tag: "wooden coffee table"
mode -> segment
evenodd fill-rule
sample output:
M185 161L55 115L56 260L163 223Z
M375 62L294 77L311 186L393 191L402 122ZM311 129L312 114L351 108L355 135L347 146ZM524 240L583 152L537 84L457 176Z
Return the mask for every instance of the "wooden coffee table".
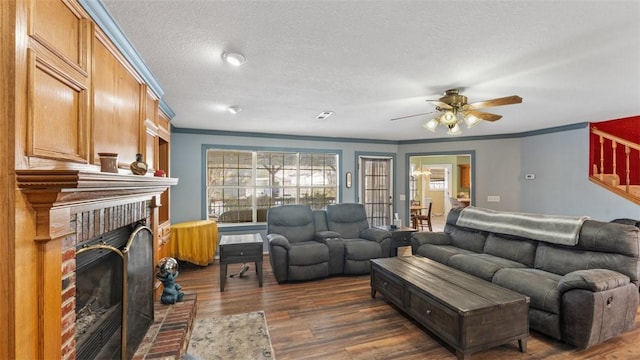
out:
M469 359L472 353L518 340L520 352L526 352L526 345L529 332L528 319L529 297L525 296L423 257L413 256L409 257L384 258L371 260L372 265L371 278L371 295L374 299L377 291L384 295L386 299L395 305L454 348L458 359Z
M258 278L259 286L262 287L263 283L263 273L262 269L263 257L263 241L259 233L253 234L229 235L221 235L220 246L220 291L223 292L227 273L227 265L233 263L247 263L254 262Z

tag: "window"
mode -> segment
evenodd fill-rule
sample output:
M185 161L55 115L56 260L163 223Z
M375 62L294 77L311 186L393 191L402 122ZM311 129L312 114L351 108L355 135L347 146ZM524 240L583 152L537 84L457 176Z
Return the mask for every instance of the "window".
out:
M294 152L208 149L207 154L207 180L208 216L222 224L227 223L258 223L266 221L266 212L269 207L285 204L301 204L308 205L313 209L321 209L336 202L338 188L337 153L312 153Z
M444 169L441 169L437 168L435 169L431 169L431 175L429 179L429 190L432 191L443 191L445 188Z

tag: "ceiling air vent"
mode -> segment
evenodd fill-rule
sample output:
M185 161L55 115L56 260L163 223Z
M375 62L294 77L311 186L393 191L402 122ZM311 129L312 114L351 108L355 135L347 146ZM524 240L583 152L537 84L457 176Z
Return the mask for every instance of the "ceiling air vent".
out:
M333 111L325 111L316 116L317 121L318 120L323 120L327 118L333 114Z

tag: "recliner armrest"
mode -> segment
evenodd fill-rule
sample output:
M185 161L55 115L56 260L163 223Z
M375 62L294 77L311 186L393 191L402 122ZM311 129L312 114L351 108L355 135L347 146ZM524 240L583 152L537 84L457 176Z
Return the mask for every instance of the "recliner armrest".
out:
M574 289L583 289L595 292L604 291L620 287L630 283L630 278L627 276L612 270L604 269L589 269L587 270L578 270L567 274L562 277L557 286L558 291L562 293Z
M391 233L388 231L382 229L376 228L369 228L360 232L360 237L366 240L375 241L379 243L380 243L386 239L391 237Z
M340 233L333 231L325 230L323 231L319 231L315 233L315 240L319 241L323 241L330 238L342 238L342 236Z
M279 246L283 247L287 249L290 249L291 245L287 238L282 235L278 234L268 234L267 237L268 243L272 246Z

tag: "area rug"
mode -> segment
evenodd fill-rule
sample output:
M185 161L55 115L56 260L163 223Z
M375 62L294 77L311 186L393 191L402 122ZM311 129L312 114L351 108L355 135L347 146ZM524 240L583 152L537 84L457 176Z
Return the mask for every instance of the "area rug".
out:
M194 326L185 358L209 360L242 360L275 359L264 311L253 312L196 320Z

